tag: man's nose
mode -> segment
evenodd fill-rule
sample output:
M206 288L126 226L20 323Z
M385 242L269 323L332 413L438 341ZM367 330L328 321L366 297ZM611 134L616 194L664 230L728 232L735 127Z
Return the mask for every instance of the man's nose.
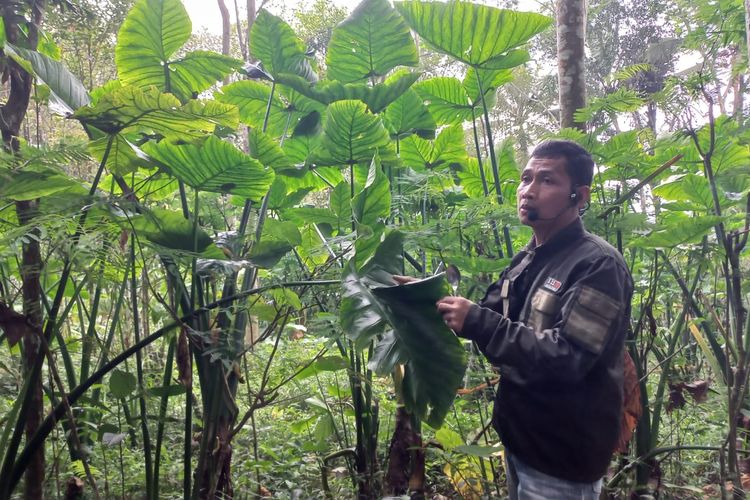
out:
M534 198L535 196L535 184L534 182L519 187L519 194L521 198L525 199Z

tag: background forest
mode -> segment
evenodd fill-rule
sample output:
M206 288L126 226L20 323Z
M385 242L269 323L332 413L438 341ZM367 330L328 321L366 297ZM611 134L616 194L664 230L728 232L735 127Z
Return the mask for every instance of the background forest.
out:
M750 366L748 231L750 227L750 176L747 14L742 0L541 0L530 14L512 0L483 4L366 0L351 10L327 0L299 3L216 0L224 22L222 35L195 31L180 0L1 0L0 5L0 132L0 498L381 498L503 498L502 447L489 425L496 374L472 345L458 339L430 314L435 298L454 292L476 300L531 235L515 216L515 182L532 146L546 137L565 137L588 147L597 162L592 203L584 224L622 251L634 277L632 332L626 345L636 365L627 375L638 383L643 411L628 413L634 436L614 459L604 485L609 498L743 498L750 485L748 377ZM429 277L407 293L379 288L392 273ZM449 284L441 271L451 264L461 270L461 282ZM407 298L409 314L394 314ZM230 24L230 9L243 21Z

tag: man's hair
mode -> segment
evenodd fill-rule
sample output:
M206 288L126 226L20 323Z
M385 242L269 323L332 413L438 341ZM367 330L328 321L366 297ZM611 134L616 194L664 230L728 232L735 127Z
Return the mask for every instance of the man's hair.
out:
M585 149L579 145L573 142L565 140L547 140L537 145L534 149L531 155L532 158L543 158L548 159L559 158L563 158L565 162L566 171L571 178L574 186L591 185L593 177L594 163L590 153Z

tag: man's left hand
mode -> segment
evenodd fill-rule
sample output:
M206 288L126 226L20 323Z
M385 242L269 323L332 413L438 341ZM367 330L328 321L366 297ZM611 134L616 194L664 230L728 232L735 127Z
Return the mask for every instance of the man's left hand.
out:
M440 299L437 303L438 312L442 315L446 325L459 335L462 332L465 319L469 310L475 303L465 298L456 296L447 296Z

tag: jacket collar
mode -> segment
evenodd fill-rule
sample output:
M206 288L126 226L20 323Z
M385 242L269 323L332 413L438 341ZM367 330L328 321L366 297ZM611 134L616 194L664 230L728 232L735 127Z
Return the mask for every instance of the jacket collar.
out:
M540 246L536 246L535 236L531 240L524 249L525 251L539 255L545 255L556 252L582 237L585 231L582 220L579 216L576 220L556 233L550 240Z

